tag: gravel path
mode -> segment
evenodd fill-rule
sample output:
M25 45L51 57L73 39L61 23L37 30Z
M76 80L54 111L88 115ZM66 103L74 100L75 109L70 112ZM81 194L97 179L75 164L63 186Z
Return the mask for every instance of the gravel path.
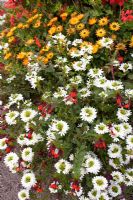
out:
M17 194L21 187L20 180L20 176L19 178L18 174L13 174L10 172L9 172L8 168L6 168L4 163L1 160L0 163L0 200L18 200L17 195Z

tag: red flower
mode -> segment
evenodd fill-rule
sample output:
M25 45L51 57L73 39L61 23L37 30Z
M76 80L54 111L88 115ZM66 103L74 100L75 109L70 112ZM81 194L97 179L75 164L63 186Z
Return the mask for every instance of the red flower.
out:
M23 0L8 0L8 1L4 3L4 7L8 9L13 9L17 7L20 3L22 3Z
M38 107L39 112L40 111L42 116L44 117L48 114L51 114L53 112L54 108L52 105L48 104L45 102L41 103Z
M38 38L37 37L37 36L34 37L36 45L40 48L41 48L41 44Z
M120 63L120 64L124 61L124 57L119 55L118 58L117 58Z
M133 10L129 10L125 11L122 11L121 15L121 19L123 22L132 21L133 21Z
M2 16L6 13L5 12L4 10L0 10L0 16Z
M59 158L60 154L61 156L63 152L61 149L56 148L56 146L52 145L51 145L49 149L48 155L51 157L55 158L55 159Z
M10 18L10 22L11 26L14 26L15 22L15 17L12 15Z
M94 148L97 149L106 149L107 146L105 141L103 139L99 139L94 145Z
M53 189L58 189L58 185L57 185L54 183L52 183L49 187Z
M130 109L131 105L131 101L129 99L127 103L125 102L123 102L122 97L122 96L118 94L116 98L116 102L117 106L121 108Z
M115 5L123 6L125 1L126 0L111 0L108 2L112 5L117 4Z
M75 104L79 103L78 102L77 95L77 90L73 89L75 90L72 90L68 96L66 97L66 101L70 101Z
M9 147L8 147L5 149L6 153L10 153L11 152L11 148Z

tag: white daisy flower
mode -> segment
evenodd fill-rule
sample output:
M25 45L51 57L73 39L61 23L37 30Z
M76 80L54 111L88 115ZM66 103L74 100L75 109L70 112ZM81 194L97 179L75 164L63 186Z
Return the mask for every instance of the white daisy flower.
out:
M96 77L93 83L93 85L99 88L103 88L105 90L108 86L108 82L106 78L107 77L102 77L104 76L100 77L96 78L98 77Z
M6 121L9 125L13 125L16 124L16 119L19 115L19 112L17 111L10 111L5 115L5 119Z
M100 43L102 47L109 48L109 50L112 44L113 44L113 40L111 38L107 38L103 37L104 38L100 39Z
M123 160L122 157L118 157L120 158L110 159L109 160L109 165L111 166L115 169L120 169L123 164Z
M71 172L72 167L71 163L63 159L60 159L55 165L55 167L57 171L57 173L69 174L70 170Z
M23 101L23 97L22 94L16 94L18 93L14 94L10 94L12 95L9 97L9 106L10 106L17 103L17 104L21 101Z
M123 108L118 108L117 115L117 116L120 121L124 121L127 122L128 121L131 114L132 114L131 111Z
M109 132L109 129L107 125L103 123L99 123L101 124L97 124L94 128L95 132L98 134L104 134Z
M129 168L127 169L126 170L124 176L125 174L125 178L126 178L133 182L133 168Z
M111 174L113 178L113 181L117 183L122 183L124 181L124 177L122 173L118 171L113 171Z
M92 157L91 155L87 155L87 158L84 164L85 169L86 167L86 172L89 173L97 174L100 170L101 168L101 163L97 157Z
M84 196L80 196L79 199L80 200L89 200L89 198Z
M127 149L133 149L133 135L128 135L126 139Z
M98 199L99 196L101 191L100 191L96 189L92 189L92 190L88 192L88 195L91 200L95 200Z
M112 183L109 187L108 191L111 196L114 197L115 197L121 194L122 191L120 186L118 184L114 183L115 184Z
M96 190L103 190L107 188L108 184L108 182L106 178L102 176L95 176L92 180L93 185Z
M30 198L29 194L29 190L23 189L22 190L18 192L18 199L21 200L26 200Z
M13 166L14 166L14 164L18 163L19 159L19 158L16 153L12 152L9 153L5 156L4 161L5 165L9 167L9 168Z
M97 200L110 200L110 198L107 193L108 192L100 192L100 194Z
M25 172L27 173L23 174L21 181L23 187L27 189L31 189L36 183L37 182L35 176L36 175L32 172L27 172L29 173Z
M27 122L31 121L37 114L38 113L34 110L29 108L30 109L26 109L22 111L20 116L22 120L22 121Z
M76 70L74 71L85 71L86 69L86 64L81 61L77 61L75 62L74 62L72 66L73 68L74 69Z
M86 107L82 108L80 113L81 119L84 121L88 121L86 122L92 123L97 116L97 112L95 108L91 107L84 106Z
M34 154L34 152L33 152L31 147L29 147L24 149L23 148L22 154L22 158L23 160L28 162L32 162Z
M125 136L132 133L132 126L128 123L124 122L126 123L122 123L121 125L123 129L123 130L124 134L123 132L124 136Z
M64 90L66 89L62 87L58 87L58 91L53 94L54 97L56 98L65 97L67 94L66 90Z
M86 98L86 97L90 96L91 92L92 91L88 90L89 89L85 87L81 89L80 88L79 93L82 98Z
M109 145L108 154L110 158L117 158L121 157L122 147L118 144L113 143Z
M123 89L123 85L121 81L113 80L111 81L110 82L110 89L117 90L122 90Z
M103 76L103 70L98 68L92 68L94 69L90 69L87 75L93 78L99 77Z
M7 138L4 138L0 139L0 150L4 150L8 147L7 146L6 142Z
M128 71L128 70L132 70L133 68L132 64L130 63L122 63L119 68L119 70L123 71L124 73Z
M125 91L125 95L129 98L133 98L133 89L126 89Z
M72 84L76 84L77 85L81 83L82 81L82 77L79 75L76 76L71 78L70 77L70 81Z
M68 124L64 121L60 120L53 120L53 122L50 128L53 132L55 132L60 135L63 136L66 134L69 129L69 128Z

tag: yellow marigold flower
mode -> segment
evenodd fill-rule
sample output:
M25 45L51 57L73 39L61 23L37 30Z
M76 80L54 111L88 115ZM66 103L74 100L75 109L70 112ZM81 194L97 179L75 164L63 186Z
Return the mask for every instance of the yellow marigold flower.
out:
M104 26L108 24L108 18L106 17L101 18L98 22L99 26Z
M47 58L45 58L42 60L44 64L47 64L49 61L49 59Z
M14 31L18 28L15 26L11 28L10 31Z
M24 58L26 55L26 53L25 52L21 52L17 55L17 59L21 59L20 60Z
M83 29L84 29L85 25L83 23L79 23L78 25L77 23L76 29L79 31Z
M75 24L79 23L79 19L76 17L72 17L69 21L70 24L73 25L77 25Z
M51 19L47 25L48 26L52 26L58 19L59 18L55 17Z
M56 27L56 32L62 32L63 30L63 26L60 25Z
M28 65L29 62L28 58L24 58L23 63L22 61L23 65L26 65L24 66Z
M53 52L49 52L46 56L48 59L52 59L53 55L54 56Z
M120 25L116 22L112 22L112 24L111 22L109 26L110 30L114 31L118 31L120 29Z
M34 19L32 18L34 17L32 17L28 19L27 22L28 23L32 23Z
M56 32L56 26L52 26L48 31L49 34L52 35Z
M68 13L64 12L66 13L63 13L59 16L61 17L63 21L65 21L68 15Z
M105 29L101 28L100 28L96 30L96 34L98 37L102 37L106 35L106 33Z
M25 44L28 45L30 45L34 43L34 39L30 39L28 40L27 40Z
M39 14L37 14L33 16L32 19L34 20L38 18L39 16Z
M36 28L40 27L41 23L41 21L39 20L37 20L33 27Z
M95 18L90 18L88 21L89 26L90 25L94 25L97 21L97 19Z
M116 46L116 50L119 50L117 51L121 50L125 51L126 49L126 45L123 43L118 43Z
M76 28L68 28L67 30L67 34L70 35L74 34L76 30L74 29Z
M14 34L13 31L9 31L6 36L9 37L10 37Z
M84 17L84 14L80 14L75 17L79 18L77 19L80 20Z
M93 54L97 53L98 49L99 51L99 46L100 45L97 44L93 45L93 49L92 52Z
M12 55L12 53L8 52L10 53L8 53L4 56L4 60L5 60L9 59Z
M19 23L17 26L17 28L22 28L23 27L23 23Z
M85 29L83 29L80 33L81 38L85 38L89 36L90 32L89 30Z
M26 25L23 25L22 29L29 28L29 24L24 24Z
M111 37L113 40L116 40L117 36L118 35L112 34Z
M15 37L13 36L12 36L8 38L8 42L11 43L14 41Z
M129 47L132 48L133 46L133 42L132 40L129 44Z

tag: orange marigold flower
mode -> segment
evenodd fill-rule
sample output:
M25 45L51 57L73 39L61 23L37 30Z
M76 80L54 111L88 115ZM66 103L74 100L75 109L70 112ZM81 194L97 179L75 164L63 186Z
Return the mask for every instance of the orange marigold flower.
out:
M117 51L121 50L125 51L126 49L126 45L123 43L118 43L116 46L116 50L119 50Z
M112 34L111 37L113 40L116 40L117 36L118 35Z
M97 44L93 45L93 49L92 52L93 54L97 53L98 49L99 51L99 46L100 45Z
M88 21L89 26L90 25L94 25L97 21L97 19L95 18L90 18Z
M75 17L79 18L77 19L80 20L84 17L84 14L80 14Z
M68 13L64 12L66 13L63 13L59 16L61 17L63 21L65 21L68 15Z
M42 60L44 64L47 64L49 61L49 59L47 58L45 58Z
M73 12L71 15L71 17L75 17L77 14L77 12Z
M56 32L56 26L52 26L48 31L49 34L52 35Z
M106 33L105 29L101 28L100 28L96 30L96 35L99 37L103 37L107 34Z
M29 62L28 58L24 58L23 63L22 61L23 65L26 65L24 66L28 65Z
M17 28L22 28L23 27L23 23L19 23L17 26Z
M33 27L36 28L40 27L41 23L41 21L39 20L37 20Z
M6 53L4 57L4 61L5 60L9 59L12 55L12 53L8 52L10 53Z
M59 18L55 17L51 19L47 25L48 26L52 26L58 19Z
M67 34L70 35L74 34L76 30L74 29L76 28L68 28L67 30Z
M90 32L89 30L85 29L83 29L80 33L81 38L85 38L89 36Z
M69 21L70 24L73 25L77 25L75 24L79 23L79 19L76 17L72 17Z
M62 32L63 30L63 26L60 25L56 27L56 32Z
M21 52L17 55L17 59L21 59L19 60L23 59L25 59L23 58L27 55L26 54L25 52Z

